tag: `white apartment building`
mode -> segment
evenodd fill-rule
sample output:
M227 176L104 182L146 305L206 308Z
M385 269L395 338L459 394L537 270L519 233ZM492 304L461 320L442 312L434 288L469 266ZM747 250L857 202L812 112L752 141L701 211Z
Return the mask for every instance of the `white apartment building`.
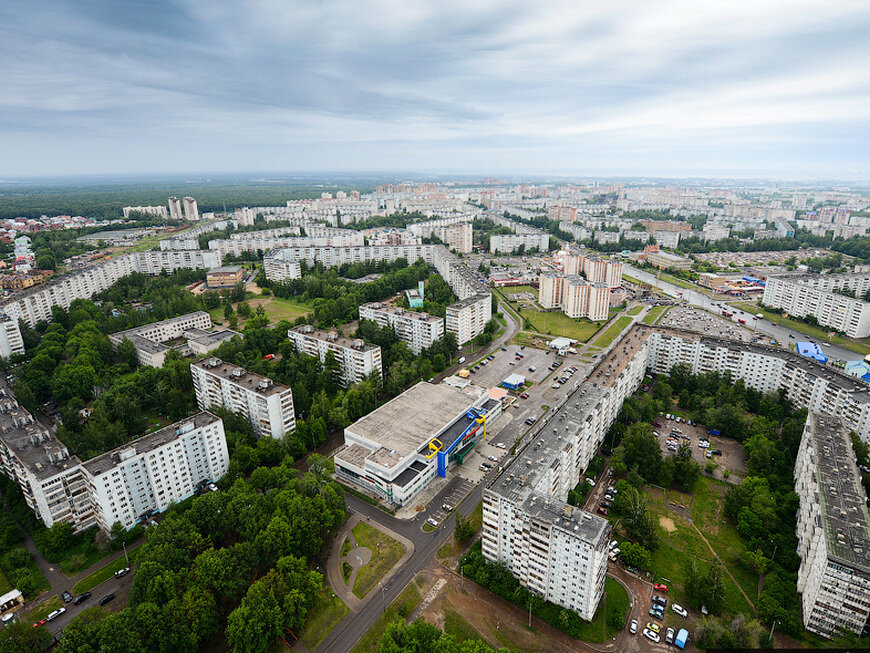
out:
M536 249L541 252L545 252L549 251L549 235L545 233L534 233L532 234L513 234L491 235L489 249L490 253L498 254L505 253L509 254L515 252L522 246L526 252Z
M137 259L137 271L145 274L156 275L164 271L171 272L181 269L210 269L221 266L223 257L221 253L207 250L171 250L169 251L146 251L134 253Z
M121 344L125 339L131 341L136 348L137 358L140 364L158 367L162 367L166 355L171 348L161 343L183 337L185 333L193 329L204 331L212 327L212 323L209 313L201 310L169 319L110 334L109 338L115 347Z
M421 258L431 265L434 245L418 245L416 246L370 246L348 247L294 247L273 250L264 256L264 270L268 279L280 281L290 277L282 275L293 273L296 268L286 264L305 261L310 267L319 262L326 267L337 267L345 264L372 261L394 261L403 257L411 264Z
M168 198L168 203L171 220L179 221L183 220L182 207L181 201L177 197L173 196Z
M163 206L128 206L122 208L123 215L125 219L129 217L131 213L136 213L153 216L162 219L168 219L168 215L167 208Z
M795 490L800 499L796 531L799 540L798 553L802 561L798 573L797 589L801 594L803 622L806 629L823 636L833 638L846 631L860 635L870 623L870 518L848 430L837 417L809 413L795 465Z
M291 387L280 384L276 384L270 379L212 357L196 363L192 363L190 367L198 406L203 410L208 410L215 406L221 406L244 417L252 424L255 434L260 437L267 436L280 439L295 430L295 414Z
M364 235L360 232L341 230L345 233L338 235L311 237L286 236L282 237L258 237L219 239L209 241L209 249L218 252L222 255L232 254L238 256L245 252L269 252L276 249L293 248L323 248L346 247L362 247L364 243ZM248 234L235 234L242 237Z
M91 497L97 524L107 532L117 521L127 528L136 524L142 516L153 511L162 512L171 504L179 502L193 495L197 487L206 481L217 480L228 470L229 458L222 420L211 413L201 412L191 417L139 438L126 445L91 459L81 465L87 493Z
M552 309L561 308L564 292L564 288L565 276L551 272L542 272L539 277L538 302L543 309ZM572 274L576 275L576 272Z
M577 275L562 276L554 273L544 272L539 277L539 304L546 309L558 308L571 318L587 318L593 321L607 320L609 314L610 289L606 283L594 283Z
M674 248L678 247L680 239L681 233L680 231L657 230L653 231L652 235L656 242L661 247Z
M184 216L187 221L195 222L199 221L200 218L196 200L193 197L187 196L183 198Z
M328 353L332 353L339 366L340 374L339 384L345 387L361 381L373 374L382 375L382 359L380 346L367 343L360 339L351 339L340 336L335 332L328 332L316 329L310 325L301 325L288 330L288 337L294 344L298 352L317 358L323 363L326 359Z
M484 331L485 326L492 318L491 294L487 293L472 296L448 306L446 310L446 317L445 321L447 333L452 333L456 336L459 346L470 341Z
M811 315L823 326L839 331L853 338L864 338L870 336L870 304L861 299L870 288L870 275L857 273L840 275L804 275L784 277L771 277L767 279L762 304L782 310L793 316L804 317ZM849 290L855 293L858 298L851 298L833 291Z
M409 311L403 308L376 302L359 306L359 318L373 321L382 327L388 327L392 329L400 340L407 343L414 354L419 354L421 350L430 347L444 335L444 319L424 312Z
M14 354L23 354L25 351L23 340L17 320L12 319L4 313L0 313L0 358L8 358Z
M588 281L593 282L606 283L609 288L621 287L622 283L623 262L608 260L583 255L575 250L569 250L562 258L562 269L565 276L584 274Z
M256 213L253 209L246 207L234 209L234 218L239 226L253 226L256 218Z

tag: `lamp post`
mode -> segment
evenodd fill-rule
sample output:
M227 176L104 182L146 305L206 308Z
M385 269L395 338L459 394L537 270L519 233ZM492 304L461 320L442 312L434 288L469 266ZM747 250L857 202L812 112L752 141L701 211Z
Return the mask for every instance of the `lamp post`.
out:
M125 559L128 566L129 566L129 558L126 550L126 546L125 542L122 542L122 546L124 551Z
M382 582L379 581L378 585L381 590L382 602L382 613L385 613L385 589L386 589Z

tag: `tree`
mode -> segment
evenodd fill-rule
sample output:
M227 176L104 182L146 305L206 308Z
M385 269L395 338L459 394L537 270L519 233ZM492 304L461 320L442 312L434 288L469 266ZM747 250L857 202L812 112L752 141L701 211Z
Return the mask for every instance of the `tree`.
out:
M637 467L639 473L648 481L656 481L662 460L661 450L657 438L653 435L651 423L632 423L627 429L621 445L624 449L623 460L628 468Z
M689 491L693 488L701 470L700 465L692 458L692 454L690 446L684 442L679 447L676 453L673 457L674 464L673 479L682 489Z
M620 556L625 563L643 570L651 570L651 554L642 545L630 542L623 542L620 546Z
M454 539L459 544L465 544L475 535L475 529L471 523L471 519L463 517L459 511L455 511L455 520Z

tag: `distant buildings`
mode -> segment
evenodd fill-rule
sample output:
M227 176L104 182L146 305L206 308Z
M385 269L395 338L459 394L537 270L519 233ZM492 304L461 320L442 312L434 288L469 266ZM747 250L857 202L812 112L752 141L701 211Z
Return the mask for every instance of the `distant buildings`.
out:
M339 367L339 383L344 387L361 381L373 374L382 376L382 360L380 347L367 343L360 339L350 339L339 335L335 332L328 332L316 329L310 325L301 325L288 330L288 336L298 352L318 359L324 364L328 354L332 353Z
M192 197L187 196L183 198L184 216L187 221L195 222L199 221L200 218L196 200Z
M376 302L365 304L359 307L359 318L373 321L382 327L388 327L392 329L400 340L407 343L414 354L419 354L421 350L430 347L444 335L444 320L439 317L422 312L408 311L402 308Z
M173 196L168 198L168 203L170 215L170 218L175 221L183 221L182 206L181 201L177 197Z
M167 219L168 215L167 208L163 206L128 206L122 208L124 219L129 218L131 213L135 213L139 214L152 216L161 219Z
M516 234L490 235L490 252L496 254L509 254L515 252L521 248L525 251L530 251L534 250L542 252L549 252L549 234L544 234L533 233L531 234Z
M473 230L470 216L464 215L457 216L415 223L408 226L408 231L422 238L437 238L445 243L447 247L461 253L471 253L473 243Z
M253 226L255 221L256 215L255 211L247 207L235 209L234 214L234 218L239 226Z
M279 440L295 430L295 414L291 387L275 383L270 379L212 357L196 363L192 363L190 367L198 406L203 410L221 406L246 418L251 424L257 437L268 436Z
M837 417L809 413L795 464L795 490L800 500L797 523L798 548L801 564L798 572L797 589L801 593L803 622L806 629L829 638L838 637L843 630L860 635L870 624L870 521L866 504L867 498L862 486L848 430Z
M772 277L767 279L762 301L767 306L782 310L795 317L813 316L820 325L843 333L853 338L865 338L870 336L870 303L863 301L863 297L870 288L870 274L864 273L847 274L803 275ZM856 294L855 299L834 291L845 291Z
M645 246L643 256L645 261L652 266L666 269L687 270L691 268L692 262L690 259L659 250L658 245Z

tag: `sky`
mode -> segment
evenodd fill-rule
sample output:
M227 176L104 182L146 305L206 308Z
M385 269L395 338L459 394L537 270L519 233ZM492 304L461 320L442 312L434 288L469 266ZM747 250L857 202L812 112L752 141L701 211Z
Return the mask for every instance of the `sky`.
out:
M413 172L449 174L719 176L870 181L870 3L865 0L546 1L360 0L1 0L0 5L0 177L260 171Z

